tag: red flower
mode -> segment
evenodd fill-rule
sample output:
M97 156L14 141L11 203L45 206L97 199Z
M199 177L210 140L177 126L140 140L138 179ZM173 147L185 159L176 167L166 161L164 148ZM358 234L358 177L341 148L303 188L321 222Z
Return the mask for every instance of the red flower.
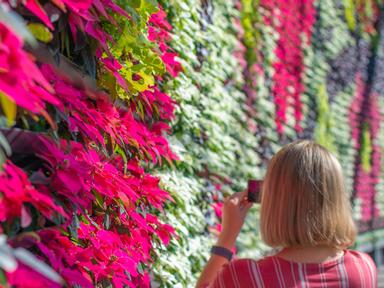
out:
M9 161L8 161L3 165L4 171L0 171L0 222L12 219L15 217L21 217L22 226L29 226L31 220L31 216L26 204L30 204L36 208L41 214L50 219L58 213L66 217L66 214L62 208L55 203L51 196L48 195L39 191L32 185L28 179L28 177L23 170L19 168Z
M45 111L45 103L49 103L60 106L60 103L54 95L54 90L43 76L33 60L32 56L22 49L23 45L22 41L6 26L0 23L0 93L3 93L21 107L35 113L47 115Z
M272 25L279 34L275 52L277 59L273 66L275 70L273 78L273 86L272 91L274 96L276 109L276 116L275 120L278 132L282 134L284 130L283 125L286 124L286 111L289 103L292 102L294 109L294 116L296 120L295 129L299 133L302 129L300 123L303 117L300 96L304 89L302 78L304 69L302 46L302 35L304 32L309 42L311 37L312 27L315 21L315 9L312 1L306 1L264 0L260 2L264 8L270 11L270 16L264 19L268 25Z

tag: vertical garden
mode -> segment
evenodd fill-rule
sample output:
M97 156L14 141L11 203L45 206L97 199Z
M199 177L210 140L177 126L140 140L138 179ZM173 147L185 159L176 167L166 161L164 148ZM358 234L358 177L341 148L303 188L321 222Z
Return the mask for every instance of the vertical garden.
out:
M262 178L269 160L283 145L297 139L313 139L335 153L342 163L355 218L360 234L356 246L370 243L384 234L384 3L380 0L241 0L236 1L216 0L83 0L1 0L0 9L0 287L192 287L207 260L209 249L220 229L221 205L223 197L245 189L248 178ZM253 207L236 247L237 255L258 258L268 249L258 236L258 207Z

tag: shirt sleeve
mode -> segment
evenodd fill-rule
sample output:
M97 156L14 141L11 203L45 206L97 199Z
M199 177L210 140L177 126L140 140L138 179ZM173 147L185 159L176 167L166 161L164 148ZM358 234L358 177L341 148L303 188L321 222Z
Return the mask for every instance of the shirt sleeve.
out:
M367 267L367 271L366 273L370 276L372 283L372 287L377 287L378 283L377 274L377 268L373 260L368 254L364 253L362 253L365 259Z

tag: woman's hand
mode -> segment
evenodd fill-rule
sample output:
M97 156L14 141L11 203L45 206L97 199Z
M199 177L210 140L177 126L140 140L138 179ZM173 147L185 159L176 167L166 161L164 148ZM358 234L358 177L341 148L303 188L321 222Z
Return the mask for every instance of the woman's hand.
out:
M243 224L247 212L252 205L247 199L247 192L240 192L232 195L224 200L223 206L222 225L222 231L220 234L217 245L230 249L234 246L237 237ZM206 287L212 282L223 265L229 261L225 257L212 254L196 285L197 288Z
M225 199L223 205L222 226L222 230L219 236L218 240L217 245L230 249L234 246L237 237L243 225L245 217L248 211L253 204L247 200L247 191L236 193L226 198Z

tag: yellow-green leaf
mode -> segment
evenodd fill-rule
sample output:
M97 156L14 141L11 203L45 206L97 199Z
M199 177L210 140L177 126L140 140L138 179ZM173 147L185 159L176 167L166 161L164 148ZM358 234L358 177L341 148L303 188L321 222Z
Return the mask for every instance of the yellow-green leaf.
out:
M356 9L355 5L354 0L343 0L345 17L349 28L352 31L354 31L356 26L355 13Z
M12 126L16 117L17 106L16 106L15 102L11 99L5 94L1 92L0 93L0 101L3 112L7 119L7 124L8 126Z
M29 23L27 26L28 28L36 39L42 42L47 43L51 41L53 37L52 33L49 30L45 25L38 23Z
M364 171L368 173L369 172L371 171L371 162L372 148L372 144L370 132L368 123L364 122L366 123L363 123L362 134L360 153L362 167Z

